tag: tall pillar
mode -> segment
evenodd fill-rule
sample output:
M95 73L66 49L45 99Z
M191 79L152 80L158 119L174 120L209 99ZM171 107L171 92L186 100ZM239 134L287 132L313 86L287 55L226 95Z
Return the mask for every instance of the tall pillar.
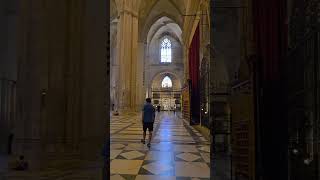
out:
M43 167L44 159L44 146L46 134L43 130L46 123L46 120L44 116L45 106L45 92L42 90L47 88L48 68L48 50L45 14L46 10L45 7L39 7L40 1L35 1L31 2L26 0L20 2L20 12L18 21L19 27L19 36L18 40L19 44L18 51L18 62L17 97L17 115L16 127L14 132L14 147L13 151L14 155L24 155L30 163L30 168L35 169Z
M90 156L95 158L100 155L102 146L106 135L108 118L107 111L108 102L107 75L106 49L105 45L107 33L104 27L106 18L105 10L106 6L105 1L93 0L72 0L68 1L60 0L45 2L38 0L20 1L19 32L19 45L18 60L19 64L17 86L17 120L14 135L14 154L19 155L25 155L31 169L46 168L51 161L46 158L53 158L59 160L71 154L86 157Z
M145 66L144 68L145 62L145 51L147 47L147 45L143 42L139 42L138 45L138 49L137 68L137 72L136 89L136 95L137 93L136 100L136 110L139 111L140 111L142 106L144 102L145 96L145 85L144 76Z
M118 31L117 33L118 27L118 18L115 18L110 24L110 58L111 66L110 89L110 96L112 104L111 109L113 105L113 111L117 111L119 106L119 83L120 85L119 78L119 67L120 65L117 56L118 56L117 49L117 43Z
M119 88L120 102L120 109L127 110L131 110L135 109L136 104L137 94L136 89L137 73L143 73L137 71L137 67L138 63L137 59L138 41L138 14L139 0L119 0L118 5L120 14L118 31L117 46L117 50L119 61L120 66L119 71L119 78L120 84Z
M101 153L104 141L108 141L107 137L109 120L109 102L110 92L108 87L110 71L109 63L106 58L107 52L106 44L108 33L107 35L108 29L105 28L106 18L107 20L106 13L107 1L95 0L85 0L86 4L84 8L84 15L81 19L83 23L82 30L82 34L83 40L81 40L83 51L78 53L82 54L81 75L81 108L81 123L77 124L81 131L80 137L81 141L80 147L81 149L81 154L83 158L92 160L97 159L101 160Z
M145 76L144 74L145 88L145 93L146 93L144 97L144 98L151 97L152 97L152 82L153 78L149 68L151 63L151 61L149 53L149 47L150 45L146 43L145 45L145 49L144 53L145 51L144 62L144 70ZM143 102L145 102L144 100Z
M1 38L0 47L0 180L2 177L3 173L7 171L8 149L10 142L9 138L11 133L14 128L15 112L15 88L17 75L16 66L16 36L17 30L16 25L17 9L17 5L13 1L8 0L0 2L0 23L4 26L0 30L0 40Z

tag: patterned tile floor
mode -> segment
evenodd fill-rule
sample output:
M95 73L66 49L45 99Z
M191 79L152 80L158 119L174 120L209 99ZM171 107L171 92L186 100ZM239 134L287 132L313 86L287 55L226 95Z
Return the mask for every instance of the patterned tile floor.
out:
M154 135L150 149L145 145L140 142L142 135L141 115L133 114L121 116L113 116L111 119L111 125L110 129L111 137L111 169L111 180L135 180L155 180L162 179L166 180L205 179L210 179L210 149L209 142L183 119L179 118L180 114L175 114L172 112L161 112L156 114L156 121L154 125Z

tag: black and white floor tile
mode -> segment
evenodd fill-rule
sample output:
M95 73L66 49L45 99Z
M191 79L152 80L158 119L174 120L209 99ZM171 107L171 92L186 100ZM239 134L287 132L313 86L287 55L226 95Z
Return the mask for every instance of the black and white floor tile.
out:
M185 180L210 179L210 148L209 141L202 136L197 130L189 126L187 122L182 119L176 114L175 115L171 112L162 112L156 114L156 121L154 127L154 134L150 149L144 144L140 143L142 136L141 114L122 116L113 116L111 119L111 144L110 148L111 152L111 175L110 180L161 180Z

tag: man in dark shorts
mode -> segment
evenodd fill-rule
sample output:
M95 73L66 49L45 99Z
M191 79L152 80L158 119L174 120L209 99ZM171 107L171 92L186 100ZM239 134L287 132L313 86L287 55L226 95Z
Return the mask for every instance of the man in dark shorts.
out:
M149 98L146 99L146 104L144 105L142 114L143 132L143 139L140 141L144 144L145 144L146 132L147 128L149 132L149 140L147 146L149 147L151 146L150 142L151 143L152 134L153 130L153 126L155 118L155 109L151 103L151 99Z

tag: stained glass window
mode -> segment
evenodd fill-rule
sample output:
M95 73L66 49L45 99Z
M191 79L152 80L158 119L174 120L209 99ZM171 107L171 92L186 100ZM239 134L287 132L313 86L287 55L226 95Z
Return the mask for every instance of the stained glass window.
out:
M161 46L161 62L170 63L171 61L171 41L168 39L166 38L162 41Z

